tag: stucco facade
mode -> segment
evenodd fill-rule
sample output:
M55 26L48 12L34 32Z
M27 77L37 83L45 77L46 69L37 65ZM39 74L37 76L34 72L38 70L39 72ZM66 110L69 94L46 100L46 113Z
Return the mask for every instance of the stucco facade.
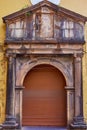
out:
M5 116L5 106L6 102L5 104L6 94L6 80L7 64L6 59L4 55L5 47L3 47L4 43L5 35L5 25L3 24L2 17L6 16L7 15L22 9L31 4L28 0L20 0L10 1L12 0L5 1L1 0L0 5L0 11L1 9L0 14L0 47L1 45L0 50L0 122L1 124L4 120ZM83 0L68 0L64 1L66 0L61 0L60 5L61 6L65 8L69 9L73 11L83 15L87 17L87 1L85 0L83 4ZM86 93L87 89L86 87L87 81L86 77L87 73L87 66L86 68L87 63L86 58L87 60L87 46L85 43L84 50L83 67L83 93L84 103L83 101L84 105L84 115L86 120L87 116L87 95ZM85 39L87 42L87 25L85 28Z
M6 29L5 31L5 25L3 24L2 17L3 17L14 12L22 9L26 7L31 4L28 0L22 0L24 1L18 0L20 1L16 0L14 1L8 0L10 1L5 1L1 0L0 3L0 11L1 9L0 14L0 123L4 121L5 115L5 103L6 99L5 101L6 97L6 75L7 69L6 71L7 65L6 60L4 56L4 52L5 48L2 46L4 45L5 33Z
M83 0L72 0L74 1L70 0L68 0L64 1L66 0L61 0L61 1L60 5L71 10L76 12L85 16L87 16L87 1L85 0L83 3ZM86 78L87 74L87 45L86 43L84 47L84 51L83 66L83 91L84 105L84 114L87 121L87 94L86 93L87 89L86 85L87 87L87 76ZM87 43L87 25L86 23L85 32L85 40Z

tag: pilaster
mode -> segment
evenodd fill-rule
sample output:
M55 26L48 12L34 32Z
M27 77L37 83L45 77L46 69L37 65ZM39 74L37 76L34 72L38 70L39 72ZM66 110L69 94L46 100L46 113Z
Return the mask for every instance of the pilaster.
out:
M65 89L66 89L67 97L67 125L69 128L69 125L71 122L74 115L74 87L72 86L66 86Z
M15 112L16 120L18 124L18 127L16 128L21 129L22 127L22 101L23 103L22 99L23 91L24 87L22 86L16 86L15 89Z
M73 121L71 124L71 128L76 129L74 130L78 130L79 128L79 130L86 129L87 127L86 123L84 122L83 111L83 98L82 83L82 54L75 54L74 57L74 78L75 92L75 109Z
M2 125L2 129L5 130L10 130L11 128L11 130L16 128L17 126L15 115L14 109L15 107L15 99L14 101L15 97L15 78L14 80L15 74L15 56L13 55L8 55L8 67L7 76L8 74L7 79L7 88L6 103L6 117L5 121Z

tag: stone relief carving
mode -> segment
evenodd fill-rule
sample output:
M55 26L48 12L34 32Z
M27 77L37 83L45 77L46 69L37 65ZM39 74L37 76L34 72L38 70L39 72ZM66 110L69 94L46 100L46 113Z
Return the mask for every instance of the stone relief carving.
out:
M49 64L54 66L58 68L64 75L68 83L68 80L69 80L68 86L73 86L73 71L72 58L67 58L63 57L65 58L58 57L60 58L45 57L41 58L43 57L33 58L30 59L29 57L28 57L24 57L26 58L17 58L16 63L17 64L16 67L17 65L16 70L16 77L19 77L20 74L20 78L16 78L19 80L16 81L16 85L20 85L18 86L22 85L21 83L21 79L23 82L24 75L26 75L28 71L34 67L35 66L41 64Z

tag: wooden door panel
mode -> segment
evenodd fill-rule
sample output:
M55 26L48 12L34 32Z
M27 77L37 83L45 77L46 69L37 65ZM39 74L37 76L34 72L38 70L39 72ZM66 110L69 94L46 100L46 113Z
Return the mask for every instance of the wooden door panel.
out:
M36 67L32 70L29 72L24 81L25 91L24 89L23 96L23 125L48 125L65 126L66 124L66 94L64 89L65 83L64 77L63 76L60 72L60 71L55 68L51 66L46 65L42 65Z

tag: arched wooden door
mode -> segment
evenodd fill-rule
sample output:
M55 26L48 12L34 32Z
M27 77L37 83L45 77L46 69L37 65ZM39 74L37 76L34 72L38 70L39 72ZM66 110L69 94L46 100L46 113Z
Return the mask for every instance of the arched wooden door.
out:
M39 65L35 67L26 75L24 82L25 90L24 88L23 97L23 126L36 126L34 125L43 126L66 126L66 92L64 88L65 84L65 80L62 74L59 70L54 67L50 65Z

